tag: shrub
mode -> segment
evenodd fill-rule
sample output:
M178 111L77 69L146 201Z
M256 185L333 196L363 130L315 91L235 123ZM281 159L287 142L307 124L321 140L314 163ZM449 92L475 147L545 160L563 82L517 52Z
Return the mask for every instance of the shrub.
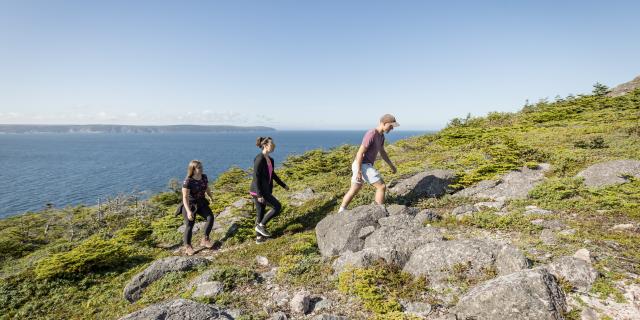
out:
M55 254L39 261L36 267L35 271L37 278L41 279L50 278L75 278L80 277L88 273L120 267L126 262L130 260L134 252L133 248L126 244L112 239L106 240L100 235L95 235L81 242L78 246L67 252Z
M564 178L560 179L556 178L551 178L536 186L529 192L529 196L534 199L541 200L554 201L563 200L580 195L581 191L584 189L582 179L578 178Z
M414 299L424 292L427 288L427 280L423 277L414 278L409 274L401 271L397 266L387 265L381 263L371 267L365 268L353 268L349 267L338 276L338 288L342 293L354 295L360 298L366 309L378 314L386 314L403 311L398 299Z
M165 192L154 195L150 200L151 202L168 206L179 204L181 200L181 194L178 192Z

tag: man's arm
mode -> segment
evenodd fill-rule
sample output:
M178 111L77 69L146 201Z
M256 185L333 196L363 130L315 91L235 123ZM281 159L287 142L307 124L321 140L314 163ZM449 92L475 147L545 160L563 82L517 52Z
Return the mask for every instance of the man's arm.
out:
M384 146L383 145L379 152L381 157L390 167L392 171L392 173L396 173L397 171L397 169L388 156L388 155L385 149L384 150Z

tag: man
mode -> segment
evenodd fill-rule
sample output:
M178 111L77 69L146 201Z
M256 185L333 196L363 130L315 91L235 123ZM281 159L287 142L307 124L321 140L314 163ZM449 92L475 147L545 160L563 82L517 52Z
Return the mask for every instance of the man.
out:
M386 186L378 170L375 169L373 165L378 155L389 165L393 173L396 173L396 168L389 158L384 148L385 134L391 132L394 128L399 126L394 116L385 113L380 119L378 126L374 129L367 131L359 148L352 166L353 175L351 181L351 187L344 197L338 213L344 211L353 198L361 190L364 180L376 188L375 201L378 204L383 204L385 194Z

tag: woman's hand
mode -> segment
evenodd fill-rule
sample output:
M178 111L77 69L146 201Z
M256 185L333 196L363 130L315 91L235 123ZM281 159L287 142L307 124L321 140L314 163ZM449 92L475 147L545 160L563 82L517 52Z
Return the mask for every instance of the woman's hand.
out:
M288 185L285 185L284 188L286 191L289 191L290 189Z
M257 200L259 203L264 203L264 197L258 197Z
M193 221L194 219L193 211L192 213L189 209L187 212L187 217L189 221Z

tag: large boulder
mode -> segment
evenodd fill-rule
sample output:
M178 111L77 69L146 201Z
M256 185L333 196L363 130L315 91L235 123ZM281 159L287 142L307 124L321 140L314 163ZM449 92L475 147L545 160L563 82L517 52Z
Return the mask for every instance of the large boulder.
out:
M366 238L364 248L374 252L388 263L397 265L403 267L415 249L427 243L442 240L443 236L438 229L431 227L416 227L408 225L406 226L382 226Z
M322 194L319 194L315 192L312 188L307 188L299 192L294 193L288 197L291 199L290 204L297 207L301 206L308 201L322 197Z
M383 205L367 205L362 206L336 214L329 215L320 221L316 226L316 233L318 246L322 256L327 257L337 255L348 250L355 252L361 250L364 245L364 240L358 236L362 228L370 226L378 227L377 220L388 215Z
M120 320L182 320L186 319L193 320L222 319L227 319L232 320L232 317L222 310L214 306L200 303L185 299L175 299L177 300L168 301L152 305L143 309L120 318Z
M533 169L524 167L517 171L509 172L497 181L487 180L479 182L477 185L462 190L454 194L454 196L461 197L490 198L489 199L502 201L510 199L523 199L527 197L530 190L531 190L544 179L544 173L550 169L550 164L539 164L537 168Z
M495 320L509 319L516 320L555 320L564 319L563 314L566 307L564 295L555 278L545 269L538 268L536 269L524 270L490 280L471 289L468 293L461 297L454 310L459 319L472 319Z
M362 268L370 266L374 264L377 260L383 259L377 249L364 249L357 252L353 252L349 250L342 253L339 258L334 261L332 265L334 271L336 275L342 272L349 266L357 268Z
M443 195L449 191L449 186L454 182L456 177L454 172L450 170L435 169L425 171L405 179L401 180L392 187L389 191L391 193L401 197L409 198L430 197L437 197Z
M625 183L629 181L627 176L632 176L640 179L640 160L615 160L606 162L595 164L585 169L577 174L577 177L582 177L586 186L591 187L601 187L609 185Z
M588 292L598 276L598 272L592 265L590 261L574 257L563 256L554 261L547 266L548 271L558 279L562 278L569 282L576 290L584 293Z
M521 251L508 245L501 245L491 241L480 239L466 239L462 240L442 241L428 243L414 250L403 269L415 276L424 275L433 283L443 283L457 269L463 269L467 277L480 279L485 278L490 270L496 270L499 275L507 274L529 267L528 261Z
M152 283L161 278L168 272L186 271L209 263L208 259L201 257L186 257L174 256L161 259L155 261L144 270L133 277L126 286L123 293L125 299L131 302L137 301L141 296L143 290Z
M628 82L619 85L610 90L607 94L607 96L611 97L615 97L624 95L638 88L640 88L640 76L639 76Z

